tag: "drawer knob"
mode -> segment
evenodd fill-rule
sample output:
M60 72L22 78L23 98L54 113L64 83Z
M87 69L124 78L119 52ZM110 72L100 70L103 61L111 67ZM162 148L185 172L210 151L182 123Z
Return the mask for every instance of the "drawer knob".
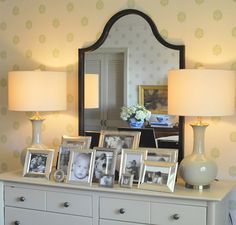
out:
M16 225L20 225L20 221L15 221L14 224Z
M120 214L125 214L125 210L126 209L122 208L119 210Z
M65 205L63 206L67 208L71 205L70 204L69 202L66 202L62 205Z
M25 197L21 196L20 198L19 196L19 201L24 202L25 201Z
M180 215L178 214L174 214L173 217L174 220L178 220L180 217Z

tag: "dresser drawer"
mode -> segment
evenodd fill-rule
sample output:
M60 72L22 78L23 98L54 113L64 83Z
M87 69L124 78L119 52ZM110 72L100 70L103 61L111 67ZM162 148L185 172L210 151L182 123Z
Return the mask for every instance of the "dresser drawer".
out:
M150 202L131 200L102 197L100 199L100 218L104 219L108 219L132 222L145 223L149 223L150 219L149 215L150 215Z
M181 225L206 225L206 208L204 207L192 206L180 205L161 203L151 203L151 224L166 225L166 224Z
M62 213L78 215L92 217L92 196L86 195L71 194L67 193L55 192L47 192L47 211L57 212Z
M44 191L36 190L25 188L20 188L9 186L5 186L5 205L8 206L13 206L17 207L33 209L44 210L46 209L46 194Z
M146 224L135 223L135 224L131 222L121 222L109 220L100 220L99 225L148 225Z
M5 225L12 225L16 224L29 225L66 225L64 224L73 225L79 225L77 224L86 225L92 225L92 218L69 215L53 213L42 211L40 211L25 209L6 207L5 210Z

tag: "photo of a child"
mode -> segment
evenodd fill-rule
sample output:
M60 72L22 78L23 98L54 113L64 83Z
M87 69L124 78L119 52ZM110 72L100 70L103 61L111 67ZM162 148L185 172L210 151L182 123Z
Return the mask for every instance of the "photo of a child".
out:
M74 158L72 172L71 176L71 180L76 181L88 181L89 172L91 156L91 153L77 153Z
M29 172L45 173L47 157L47 154L31 154L31 157L29 167Z

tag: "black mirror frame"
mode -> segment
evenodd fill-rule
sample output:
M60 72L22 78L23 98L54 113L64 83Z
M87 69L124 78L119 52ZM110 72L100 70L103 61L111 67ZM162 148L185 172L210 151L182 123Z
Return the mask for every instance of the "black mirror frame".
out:
M168 42L162 38L155 24L151 18L143 12L133 9L125 9L115 14L110 18L106 24L100 37L95 43L90 46L84 48L80 48L78 51L79 58L78 71L78 76L79 74L78 80L79 84L78 85L78 105L79 119L78 123L79 131L79 135L85 135L84 124L84 71L85 63L84 59L85 57L85 53L88 52L93 51L99 48L105 41L113 24L122 17L130 14L134 14L138 15L142 17L147 21L150 26L152 30L153 34L160 43L168 48L180 51L179 52L179 69L185 69L185 45L175 45ZM180 163L184 156L184 117L180 115L179 120L179 154L178 158Z

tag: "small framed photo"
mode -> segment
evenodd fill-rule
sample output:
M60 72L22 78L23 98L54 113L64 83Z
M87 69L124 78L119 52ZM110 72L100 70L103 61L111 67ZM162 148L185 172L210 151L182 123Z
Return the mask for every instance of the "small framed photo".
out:
M86 185L91 186L92 184L93 171L94 167L95 154L96 150L90 149L77 149L71 151L70 156L67 173L66 182L68 183L82 185Z
M67 171L70 157L70 154L72 150L81 149L81 146L73 146L65 144L63 144L59 146L58 154L57 165L57 170L63 170L65 175L67 175Z
M114 185L114 175L106 174L104 174L100 177L99 182L99 186L104 187L108 187L112 188Z
M121 175L120 186L123 187L128 188L132 188L133 183L133 179L134 175L132 174L123 174Z
M61 143L64 145L66 145L76 147L81 147L83 149L89 149L91 144L91 137L89 136L78 136L72 137L74 136L68 136L64 135L63 134Z
M119 150L117 151L121 151L121 149L134 149L138 148L140 139L141 132L135 131L128 131L130 132L124 131L118 131L102 130L100 136L99 143L99 147L111 148L115 148Z
M177 165L179 164L175 163L161 162L151 161L145 160L147 161L144 161L143 173L141 178L140 178L138 187L142 189L155 190L155 191L172 192L174 191L175 181L176 181Z
M140 148L147 150L147 160L151 161L166 162L177 162L178 160L178 149L174 149L156 148Z
M108 148L98 147L94 147L94 148L96 151L95 156L94 171L93 178L93 182L98 183L101 177L105 174L107 174L114 175L115 171L116 162L117 158L117 149L115 148Z
M63 170L61 169L57 170L55 170L54 174L53 172L53 177L54 181L59 182L63 182L65 178L65 174Z
M32 177L44 177L48 179L50 175L52 167L54 152L54 150L52 149L47 149L43 150L43 149L32 148L28 148L27 151L24 166L23 172L23 176Z
M139 85L139 104L142 105L148 110L152 112L152 114L167 114L167 96L168 94L167 89L167 85Z
M137 183L138 183L142 170L142 166L145 159L146 161L147 156L147 152L146 150L142 150L122 149L121 159L121 163L119 175L119 183L121 180L122 174L128 174L133 175L133 181Z

